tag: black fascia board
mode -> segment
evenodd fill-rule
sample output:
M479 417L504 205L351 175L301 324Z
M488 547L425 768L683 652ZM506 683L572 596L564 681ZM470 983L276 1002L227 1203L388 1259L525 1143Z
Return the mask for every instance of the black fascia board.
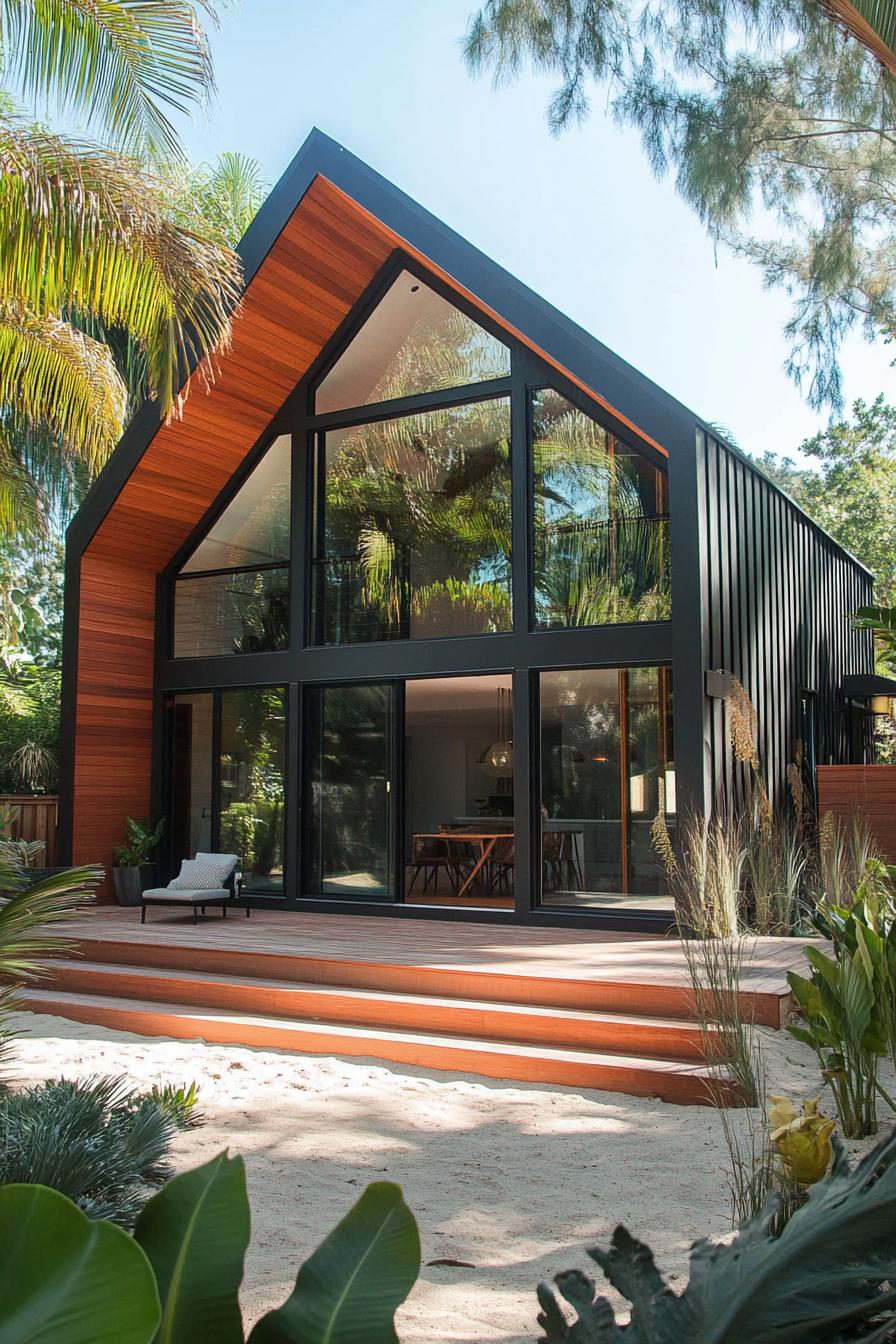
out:
M607 347L333 139L315 127L268 196L238 246L247 288L316 177L321 175L454 280L622 416L670 452L695 442L698 429L719 441L826 537L825 531L740 448L725 440L712 426ZM163 422L156 403L146 401L137 414L67 530L67 546L72 554L81 555ZM850 557L867 574L866 566Z
M315 127L265 201L237 248L243 267L246 290L310 186L321 175L463 287L646 434L665 446L674 420L690 436L695 430L698 418L647 378L343 147ZM148 401L140 408L67 530L67 547L81 555L163 422L157 403Z

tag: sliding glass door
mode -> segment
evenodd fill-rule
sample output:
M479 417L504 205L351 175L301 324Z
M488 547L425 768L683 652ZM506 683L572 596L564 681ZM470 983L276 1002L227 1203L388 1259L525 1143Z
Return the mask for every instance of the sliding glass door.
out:
M305 804L306 810L303 894L332 897L393 899L395 891L395 732L397 687L393 684L364 683L305 688Z
M168 864L175 874L181 861L204 851L236 853L240 858L244 893L281 898L284 894L286 747L286 693L284 687L252 687L173 695L169 704L171 783L167 844Z
M551 907L671 910L672 904L658 847L661 828L674 838L676 809L671 676L667 666L624 668L605 667L543 672L540 677L540 784L541 905Z

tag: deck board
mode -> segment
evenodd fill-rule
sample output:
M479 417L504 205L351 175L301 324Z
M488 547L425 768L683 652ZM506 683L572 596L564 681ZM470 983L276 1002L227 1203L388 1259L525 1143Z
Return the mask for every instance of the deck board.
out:
M467 971L492 975L684 987L689 983L685 957L678 939L598 930L541 928L285 911L253 911L250 921L240 913L224 921L215 913L194 926L189 915L149 912L147 925L140 925L138 910L105 907L87 911L77 920L60 928L84 941L108 941L258 955L412 967L436 971ZM810 940L787 938L757 938L753 944L741 986L754 992L787 995L786 971L806 969L804 948Z

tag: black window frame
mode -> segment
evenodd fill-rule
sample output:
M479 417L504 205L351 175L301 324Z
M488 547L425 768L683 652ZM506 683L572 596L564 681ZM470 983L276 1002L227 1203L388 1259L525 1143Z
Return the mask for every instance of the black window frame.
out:
M284 898L253 898L258 907L559 926L627 928L636 931L660 930L669 923L650 911L617 914L596 909L584 913L541 907L535 817L539 784L537 679L539 672L565 668L676 665L676 621L670 620L545 629L534 625L531 400L536 390L549 386L607 428L611 433L667 470L667 458L572 381L402 250L397 248L253 446L243 463L159 577L156 651L156 744L164 738L164 702L175 693L275 685L288 688ZM401 902L320 897L301 891L301 838L304 834L304 687L342 682L377 682L501 672L512 674L515 745L515 825L517 866L514 910L405 905ZM318 430L509 395L511 416L512 588L513 628L507 632L388 640L362 644L314 645L310 638L314 440ZM292 434L292 504L290 557L290 644L287 650L177 659L171 656L174 575L276 437ZM410 271L510 348L511 377L318 415L312 414L315 383L347 347L398 272ZM161 812L167 813L168 770L157 744L154 795Z
M286 427L274 428L280 423L282 412L265 430L209 508L195 526L163 571L166 589L164 610L157 619L157 628L161 625L163 647L167 658L175 659L175 637L177 585L198 579L245 573L253 574L278 569L285 570L287 574L287 608L290 614L287 649L291 646L293 638L292 616L293 606L292 532L295 526L295 511L291 506L289 554L288 559L263 562L253 565L226 566L183 572L183 567L239 493L277 439L291 433ZM176 660L183 663L211 658L241 659L254 657L254 653L229 652L212 655L179 655ZM294 443L290 455L290 484L291 504L295 501L293 474L296 468Z
M289 841L290 830L289 819L292 810L290 756L292 736L293 709L289 685L282 682L250 682L221 686L186 686L165 692L162 704L164 741L162 754L165 787L163 795L165 802L161 815L170 823L174 798L171 784L174 760L173 717L170 713L179 697L207 695L211 696L210 833L209 853L220 853L221 779L221 729L223 696L229 693L273 690L282 692L284 711L283 782L283 895L262 897L247 888L244 895L268 900L275 908L282 908L286 900L293 864ZM163 838L160 856L165 872L172 874L177 862L172 852L172 827L168 824ZM241 865L247 856L238 855Z

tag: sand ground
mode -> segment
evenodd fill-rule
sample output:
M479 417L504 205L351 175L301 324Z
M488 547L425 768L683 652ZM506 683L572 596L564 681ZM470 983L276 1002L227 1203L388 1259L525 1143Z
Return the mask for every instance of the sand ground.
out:
M583 1248L606 1240L618 1221L652 1245L661 1268L680 1281L686 1273L688 1245L699 1236L721 1236L730 1229L725 1146L715 1112L607 1093L486 1080L363 1061L142 1037L38 1014L20 1014L21 1038L13 1058L18 1082L122 1072L138 1084L198 1081L206 1124L176 1139L175 1166L183 1170L227 1148L246 1157L253 1228L243 1293L246 1320L252 1320L289 1294L299 1263L355 1201L369 1180L399 1181L420 1225L424 1265L419 1282L399 1315L402 1344L515 1344L537 1339L535 1284L566 1268L579 1267L600 1275ZM800 1098L824 1092L813 1053L784 1032L761 1031L769 1090ZM750 1124L750 1112L738 1112L738 1125ZM436 1259L465 1262L460 1265L428 1265Z

